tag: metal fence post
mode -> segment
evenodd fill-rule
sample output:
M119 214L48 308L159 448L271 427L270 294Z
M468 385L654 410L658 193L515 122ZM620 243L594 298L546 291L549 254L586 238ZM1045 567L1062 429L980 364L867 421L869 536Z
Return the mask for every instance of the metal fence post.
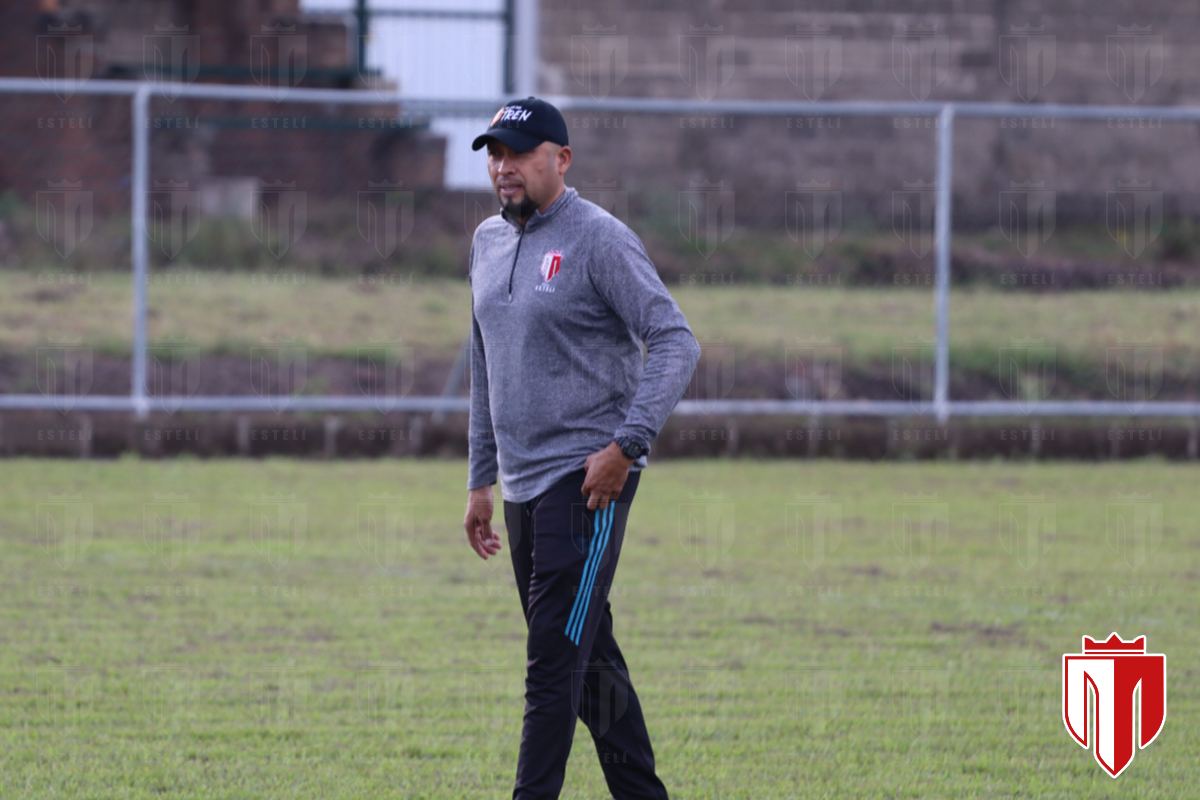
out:
M540 65L540 3L536 0L512 0L511 6L510 25L513 72L512 76L513 84L511 90L517 98L537 94ZM506 85L505 91L511 91Z
M133 140L132 189L132 223L131 227L134 301L134 338L133 345L131 398L137 418L142 419L148 417L149 407L146 394L147 323L147 234L146 223L148 200L149 166L149 131L148 118L151 83L140 83L133 97L132 110Z
M954 106L946 103L939 114L937 160L937 191L935 225L936 273L935 282L935 299L936 333L934 408L939 424L945 424L951 412L948 402L949 357L948 311L950 278L951 212L952 182L952 128L954 120Z

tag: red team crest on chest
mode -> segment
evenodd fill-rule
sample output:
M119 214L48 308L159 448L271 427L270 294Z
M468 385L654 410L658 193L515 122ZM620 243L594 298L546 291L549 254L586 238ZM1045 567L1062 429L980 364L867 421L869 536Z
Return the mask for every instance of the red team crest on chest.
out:
M551 281L558 273L561 267L562 253L556 250L553 250L546 253L543 258L540 269L541 274L546 282Z

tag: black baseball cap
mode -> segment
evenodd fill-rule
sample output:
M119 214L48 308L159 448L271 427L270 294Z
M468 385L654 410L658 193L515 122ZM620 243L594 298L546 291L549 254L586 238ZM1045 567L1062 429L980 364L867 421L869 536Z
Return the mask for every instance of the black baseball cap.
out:
M488 130L474 139L471 150L477 151L485 145L489 139L496 139L519 153L533 149L546 140L564 146L568 145L567 127L561 113L554 105L534 97L529 97L522 100L511 101L499 110L492 119Z

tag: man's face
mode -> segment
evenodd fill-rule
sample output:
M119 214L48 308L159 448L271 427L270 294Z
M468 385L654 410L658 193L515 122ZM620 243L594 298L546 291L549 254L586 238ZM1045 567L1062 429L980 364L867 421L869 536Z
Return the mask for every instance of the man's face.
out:
M525 152L517 152L506 145L493 139L487 143L489 177L503 208L509 215L518 219L524 219L556 197L562 184L562 177L570 161L570 149L551 142L543 142L533 149Z

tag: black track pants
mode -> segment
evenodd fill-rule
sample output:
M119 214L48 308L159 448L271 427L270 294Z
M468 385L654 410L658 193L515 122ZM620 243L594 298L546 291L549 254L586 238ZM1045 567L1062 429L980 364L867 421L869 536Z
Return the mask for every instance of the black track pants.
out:
M607 510L588 510L581 490L586 471L579 469L539 496L524 503L504 502L508 541L521 601L528 628L525 709L513 800L553 800L559 797L578 715L591 732L610 792L616 800L667 800L667 792L655 773L653 754L641 708L613 633L608 593L616 568L630 508L641 473L631 471L619 497Z

